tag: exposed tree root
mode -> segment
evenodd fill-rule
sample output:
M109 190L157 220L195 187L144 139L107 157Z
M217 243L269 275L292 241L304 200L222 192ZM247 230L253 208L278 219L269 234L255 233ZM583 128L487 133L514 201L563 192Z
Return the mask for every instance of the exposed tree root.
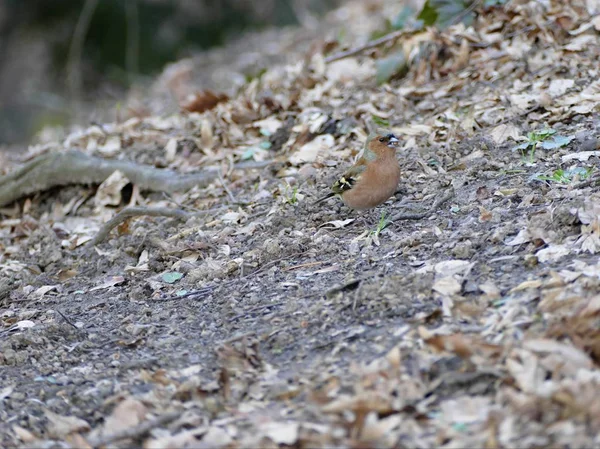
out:
M53 187L74 184L100 184L116 170L122 171L131 182L143 190L171 193L186 190L196 186L204 186L220 176L217 170L207 170L190 174L182 174L172 170L140 165L130 161L112 160L92 156L76 151L69 151L61 153L49 153L38 157L22 167L0 178L0 208L24 196L49 189ZM259 168L268 165L270 161L259 163L236 165L236 168Z
M110 233L112 229L113 229L129 218L137 216L161 216L182 219L187 219L211 211L188 212L181 209L173 209L161 207L129 207L122 210L104 224L92 240L87 243L88 246L94 246L102 242Z

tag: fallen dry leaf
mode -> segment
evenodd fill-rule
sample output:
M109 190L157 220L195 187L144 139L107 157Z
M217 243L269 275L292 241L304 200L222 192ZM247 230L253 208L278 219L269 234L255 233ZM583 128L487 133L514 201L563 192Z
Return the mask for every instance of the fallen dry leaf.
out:
M78 432L85 432L90 430L90 426L88 422L82 419L72 416L65 416L54 413L45 409L44 413L48 421L48 434L53 438L64 438L70 434Z
M103 435L109 435L114 434L122 431L126 429L134 427L140 424L145 419L148 412L147 407L141 402L131 397L125 399L117 405L111 414L105 421L103 428Z
M320 153L326 153L334 144L334 138L329 134L318 136L311 141L305 144L292 154L289 159L291 164L298 165L303 163L315 161Z
M187 112L192 112L201 113L214 108L217 104L228 101L229 97L223 93L218 94L210 90L206 89L206 90L196 92L188 96L180 103L180 107Z

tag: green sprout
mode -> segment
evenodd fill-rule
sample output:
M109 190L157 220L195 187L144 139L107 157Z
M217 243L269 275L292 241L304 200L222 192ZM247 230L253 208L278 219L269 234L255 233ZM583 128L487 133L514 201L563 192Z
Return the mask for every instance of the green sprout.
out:
M574 179L583 180L588 179L592 172L591 168L575 167L567 170L559 169L555 170L551 175L537 175L533 178L536 180L553 182L561 184L567 184L571 183Z
M565 136L557 134L555 130L548 128L538 131L529 132L526 137L521 137L526 141L513 148L513 150L520 150L522 156L525 162L532 163L534 162L535 150L540 147L546 150L554 150L568 145L574 138L574 136Z
M522 137L526 141L514 147L512 151L519 150L521 153L522 157L525 161L529 163L534 163L535 151L539 144L548 138L556 133L555 129L547 128L540 131L533 131L528 133L526 137Z
M283 192L283 196L284 202L288 204L293 205L297 204L298 200L297 196L298 194L298 187L296 186L293 187L288 184L286 184L285 191Z
M371 230L369 234L376 236L377 238L380 234L391 222L386 216L386 214L384 210L381 214L378 224L375 230Z

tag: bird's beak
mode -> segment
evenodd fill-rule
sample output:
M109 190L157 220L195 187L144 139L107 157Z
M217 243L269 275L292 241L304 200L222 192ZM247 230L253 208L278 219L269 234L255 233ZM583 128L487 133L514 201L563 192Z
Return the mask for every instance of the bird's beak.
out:
M399 139L397 137L393 136L392 135L389 139L389 141L388 146L393 147L397 146Z

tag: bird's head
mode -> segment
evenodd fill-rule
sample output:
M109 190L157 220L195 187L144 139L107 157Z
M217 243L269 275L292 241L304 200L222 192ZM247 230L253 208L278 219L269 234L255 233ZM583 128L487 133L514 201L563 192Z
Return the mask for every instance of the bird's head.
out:
M390 133L378 133L368 137L367 144L367 149L374 153L374 154L378 156L382 156L390 154L394 154L398 145L399 140L394 134Z

